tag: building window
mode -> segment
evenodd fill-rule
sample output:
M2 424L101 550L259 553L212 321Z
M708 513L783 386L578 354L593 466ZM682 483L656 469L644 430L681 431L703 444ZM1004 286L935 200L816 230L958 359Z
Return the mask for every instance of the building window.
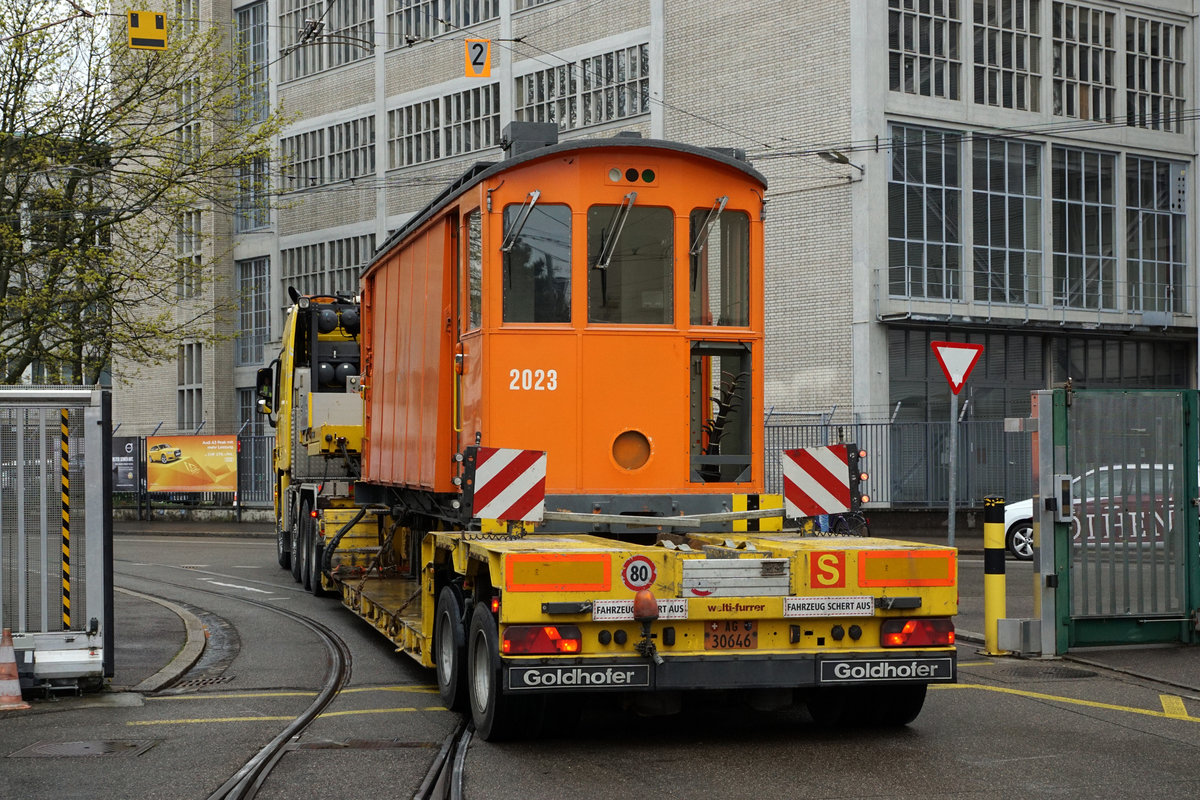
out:
M389 169L414 165L441 158L441 99L436 99L418 103L388 112L388 124Z
M387 8L388 36L389 47L411 44L499 17L499 0L388 0Z
M181 430L196 429L204 419L203 412L203 346L199 343L189 343L178 346L177 353L177 427Z
M244 232L262 228L270 225L268 158L264 156L254 156L241 165L237 172L237 181L238 193L234 216L235 232Z
M202 236L202 212L198 210L189 210L181 213L177 219L176 238L176 296L180 298L188 298L198 296L201 286L202 252L201 246Z
M1129 291L1128 303L1130 311L1155 311L1182 312L1187 309L1186 266L1187 217L1186 212L1186 166L1182 164L1128 155L1126 204L1127 256Z
M265 415L257 412L257 398L254 388L238 388L237 392L239 436L248 437L260 437L266 435L264 423Z
M283 287L293 287L303 295L328 294L331 288L326 286L325 243L314 244L281 250Z
M358 293L359 277L362 269L373 255L375 247L374 233L334 240L328 242L328 259L329 275L328 288L335 293L354 295Z
M974 296L978 301L1035 305L1041 303L1042 259L1042 234L1041 145L1008 139L980 137L973 142L973 262Z
M1114 191L1116 157L1111 153L1055 146L1052 157L1052 213L1054 302L1058 307L1115 310L1115 283L1116 261L1114 245L1116 209Z
M1028 111L1039 111L1041 38L1039 34L1040 0L978 0L975 4L974 51L974 99L976 103Z
M236 349L236 363L240 366L259 364L263 361L264 346L269 336L269 259L264 257L237 262L239 317L239 330Z
M516 118L521 121L556 122L560 130L568 130L649 113L649 44L641 44L532 72L516 79Z
M960 96L960 68L959 40L961 21L959 0L889 0L889 86L892 91L957 100Z
M1184 30L1183 26L1134 17L1126 17L1126 102L1127 124L1131 126L1174 132L1182 132L1184 105L1183 91L1184 71Z
M325 68L325 45L318 36L317 21L322 19L328 4L325 0L280 0L281 52L287 52L281 62L282 81L286 81L315 73Z
M325 130L315 130L281 139L280 152L284 166L285 190L298 190L323 184L325 180Z
M239 101L236 112L241 120L262 121L267 118L269 105L268 80L268 47L267 4L265 0L236 10L237 34L237 44L242 68L245 72L241 86Z
M375 116L368 116L353 121L336 124L326 129L328 140L328 180L333 182L373 175L375 171Z
M892 133L892 164L888 190L889 232L889 293L894 296L949 300L961 297L961 187L959 161L961 135L951 132L894 125Z
M327 38L326 43L329 49L328 62L331 67L354 62L372 55L374 46L374 0L338 0L329 6Z
M1109 122L1114 122L1115 84L1114 74L1116 54L1114 38L1115 15L1111 12L1056 1L1052 7L1053 111L1054 115Z
M499 82L388 111L388 134L389 168L409 166L445 157L463 154L497 146L500 140Z

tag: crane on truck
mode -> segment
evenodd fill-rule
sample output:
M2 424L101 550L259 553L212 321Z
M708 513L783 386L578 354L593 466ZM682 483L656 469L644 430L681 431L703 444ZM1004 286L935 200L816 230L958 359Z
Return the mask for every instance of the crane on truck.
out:
M573 720L585 693L614 692L652 709L671 710L687 690L740 690L768 703L804 702L815 719L907 724L920 713L928 684L956 680L957 551L948 547L806 533L783 525L793 500L765 493L763 440L764 286L763 210L766 180L737 152L623 135L558 143L555 125L515 122L505 130L508 158L474 165L386 239L362 272L359 296L294 296L278 357L257 376L259 405L277 431L273 460L278 563L315 594L330 594L422 665L434 669L444 705L470 714L478 735L491 740ZM823 453L821 482L852 486L844 446L838 461Z

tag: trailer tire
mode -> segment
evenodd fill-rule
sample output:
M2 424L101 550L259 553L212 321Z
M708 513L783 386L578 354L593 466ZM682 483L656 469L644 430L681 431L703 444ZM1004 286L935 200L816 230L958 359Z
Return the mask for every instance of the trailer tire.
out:
M875 705L876 723L883 727L903 727L914 721L921 712L927 691L927 684L917 684L876 689Z
M315 520L310 526L309 531L310 536L307 554L308 565L306 571L310 582L306 585L314 597L325 597L327 594L322 584L321 577L321 566L323 554L323 543L317 540Z
M294 581L300 582L302 575L302 549L301 534L302 520L308 516L308 502L304 501L299 503L299 511L294 517L289 530L290 538L290 570Z
M311 503L306 499L301 502L301 512L298 522L298 540L300 565L298 578L303 588L308 590L310 586L311 566L309 555L312 545L314 521L311 515ZM297 557L293 557L293 564L297 561Z
M467 669L471 715L477 733L484 741L501 741L513 738L520 724L530 717L524 712L537 709L536 698L516 697L503 693L501 685L502 673L500 661L497 622L484 602L475 606L469 627Z
M446 585L440 591L436 609L433 653L436 665L439 692L444 705L452 711L464 712L467 706L466 649L466 635L463 606L461 595L452 586Z
M280 528L276 532L277 555L278 565L285 570L290 570L291 562L291 553L290 549L291 539L291 533Z

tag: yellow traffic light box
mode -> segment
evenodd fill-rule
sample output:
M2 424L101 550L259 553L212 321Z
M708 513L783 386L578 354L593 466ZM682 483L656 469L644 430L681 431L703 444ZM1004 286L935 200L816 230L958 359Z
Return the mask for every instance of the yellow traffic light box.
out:
M128 46L133 49L167 50L167 34L165 14L156 12L138 11L128 11Z

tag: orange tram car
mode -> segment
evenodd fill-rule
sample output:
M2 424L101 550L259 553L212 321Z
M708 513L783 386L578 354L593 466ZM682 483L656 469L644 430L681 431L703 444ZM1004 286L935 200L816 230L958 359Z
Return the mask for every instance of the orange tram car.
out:
M759 705L803 700L816 719L906 724L919 714L928 684L955 680L956 553L952 548L851 537L817 537L783 529L783 498L763 493L764 179L738 153L629 136L558 143L554 125L515 123L506 130L510 157L497 164L476 164L387 240L361 274L361 298L297 297L284 325L281 356L259 375L259 403L277 429L274 459L279 563L314 594L329 593L435 674L444 705L469 712L480 737L494 739L572 721L586 693L620 694L648 713L673 710L687 690L726 689L756 693Z
M731 493L755 495L763 490L762 420L764 179L739 154L621 135L612 139L575 141L541 147L516 145L515 156L497 165L478 164L387 240L362 276L365 424L362 479L411 499L415 490L441 518L460 519L457 455L473 444L546 451L546 508L612 515L666 516L732 509ZM553 125L517 124L509 128L530 128L553 137Z

